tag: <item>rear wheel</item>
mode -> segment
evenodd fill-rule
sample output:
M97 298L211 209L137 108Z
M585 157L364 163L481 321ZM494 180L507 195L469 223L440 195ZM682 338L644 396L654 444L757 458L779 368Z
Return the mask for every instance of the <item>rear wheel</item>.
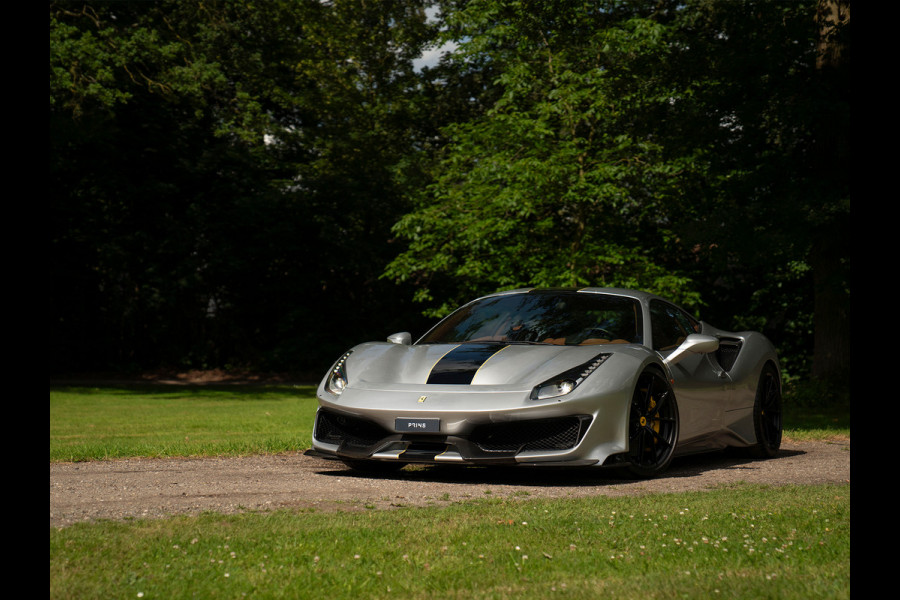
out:
M762 371L757 389L753 412L754 428L757 442L751 448L751 452L755 457L770 458L776 455L780 447L782 436L782 402L780 384L777 370L771 364L767 364Z
M628 427L629 448L627 470L633 475L639 477L652 477L664 471L671 462L677 441L679 429L679 415L676 400L671 386L661 372L652 369L646 371L639 377L631 403Z

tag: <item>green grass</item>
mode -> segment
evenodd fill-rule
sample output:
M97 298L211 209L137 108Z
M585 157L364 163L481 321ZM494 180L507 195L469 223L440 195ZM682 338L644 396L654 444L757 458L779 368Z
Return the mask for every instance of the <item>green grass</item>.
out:
M50 598L386 598L414 599L597 598L849 598L850 486L739 486L697 493L548 500L485 497L465 503L368 511L364 505L338 505L328 512L264 512L226 516L210 514L141 521L83 523L50 532ZM316 403L313 386L250 386L206 387L147 386L110 388L60 387L50 389L50 461L73 461L135 456L201 456L296 451L308 448ZM787 401L785 407L786 436L794 439L849 438L849 409L801 406Z
M207 515L125 523L80 524L50 532L50 598L303 598L356 599L655 598L850 598L850 485L773 487L740 485L727 489L681 494L526 501L483 499L448 506L377 511L247 513L233 516Z
M792 402L789 397L784 406L785 429L784 434L786 438L798 441L807 440L849 439L850 435L850 410L849 406L826 404L818 406L802 406Z
M296 451L309 448L316 405L315 386L244 386L192 387L159 385L114 388L92 387L60 387L50 389L50 461L79 461L140 456L151 457L234 455Z
M315 386L173 386L158 385L127 387L56 387L50 389L50 461L80 461L141 456L150 457L237 455L299 451L309 447L316 405ZM827 405L819 407L800 406L788 400L785 404L785 436L791 439L826 439L850 436L849 409Z

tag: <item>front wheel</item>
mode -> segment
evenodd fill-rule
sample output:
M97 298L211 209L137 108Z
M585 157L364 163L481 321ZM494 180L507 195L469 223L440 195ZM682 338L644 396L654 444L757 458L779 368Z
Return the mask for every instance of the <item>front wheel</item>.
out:
M753 411L754 428L757 442L751 449L751 454L757 457L768 458L774 457L780 448L782 436L782 407L781 388L777 371L771 364L767 364L761 374L756 394Z
M653 369L643 372L638 380L631 403L628 427L628 438L629 444L627 468L630 474L639 477L652 477L664 471L672 460L679 433L679 416L677 404L671 385L659 371Z

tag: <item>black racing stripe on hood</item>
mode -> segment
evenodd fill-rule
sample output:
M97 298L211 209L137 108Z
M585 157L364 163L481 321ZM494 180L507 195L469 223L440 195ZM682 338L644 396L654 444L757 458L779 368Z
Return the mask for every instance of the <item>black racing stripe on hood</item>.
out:
M472 344L466 343L456 347L441 358L432 369L426 383L431 384L453 384L466 385L470 384L479 368L492 356L507 346L494 343L488 344Z

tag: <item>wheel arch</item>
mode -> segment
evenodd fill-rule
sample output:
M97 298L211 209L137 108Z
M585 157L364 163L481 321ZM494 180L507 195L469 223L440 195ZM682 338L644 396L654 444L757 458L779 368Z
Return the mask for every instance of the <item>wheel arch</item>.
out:
M776 455L781 445L783 428L783 384L779 366L776 361L765 361L759 371L754 397L753 414L753 429L755 442L749 449L750 455L762 458L771 458ZM773 394L767 393L764 382L768 380L770 371L775 381L775 390Z
M779 361L775 357L769 356L761 359L756 369L754 369L748 379L752 387L750 391L754 399L757 392L762 375L768 367L774 369L776 382L778 386L779 393L783 393L783 383L782 374Z
M649 361L639 371L635 380L634 389L629 406L625 445L627 461L624 468L634 476L643 477L654 477L666 469L674 456L680 434L680 413L671 375L663 362ZM663 396L659 396L657 392L652 392L654 379L666 387ZM642 381L647 382L648 375L651 382L647 387L645 396L641 387ZM669 401L658 401L667 395L671 396ZM635 440L640 442L639 447L632 446ZM651 453L648 459L644 458L645 452ZM639 425L636 416L640 419Z

